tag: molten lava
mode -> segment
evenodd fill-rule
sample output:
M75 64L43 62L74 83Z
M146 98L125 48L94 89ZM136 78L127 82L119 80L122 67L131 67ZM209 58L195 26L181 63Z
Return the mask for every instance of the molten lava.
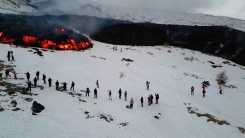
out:
M43 41L39 40L38 42L43 48L48 49L51 47L54 49L57 49L55 47L58 45L54 42L46 39L42 40Z
M3 33L1 31L0 33L0 37L1 37Z
M62 32L65 32L65 29L63 28L62 27L60 31Z
M34 36L23 36L23 42L28 43L26 44L34 43L36 39Z

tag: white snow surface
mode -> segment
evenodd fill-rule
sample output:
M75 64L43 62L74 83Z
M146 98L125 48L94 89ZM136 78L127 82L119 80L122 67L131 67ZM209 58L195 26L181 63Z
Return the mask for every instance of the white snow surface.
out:
M53 85L51 88L44 84L42 80L38 81L37 85L43 85L45 89L33 88L32 92L39 95L35 96L23 95L19 93L14 96L0 96L0 106L6 109L0 113L0 126L1 138L80 138L82 137L87 138L91 137L96 138L179 138L244 138L245 135L240 132L237 127L245 127L245 118L244 101L245 97L244 72L238 64L236 67L228 65L222 63L224 59L217 57L211 56L195 51L173 47L165 47L161 46L151 47L139 47L117 46L118 49L122 48L122 52L112 50L113 45L93 41L94 46L91 50L87 50L83 52L69 51L61 51L49 52L52 50L43 51L43 58L28 51L31 48L15 48L5 44L0 44L0 59L7 65L12 65L6 60L7 51L10 50L14 52L16 61L11 64L16 65L15 70L18 74L17 77L25 79L21 80L8 79L7 81L12 83L26 85L25 72L30 71L32 81L37 70L40 71L40 76L46 73L47 79L51 76ZM219 94L218 86L215 80L217 74L225 69L229 78L228 85L233 84L237 89L223 87L223 95ZM211 122L207 122L207 117L197 117L197 115L188 113L187 107L197 108L199 113L209 113L219 120L226 120L231 125L221 125ZM67 91L74 93L82 93L81 97L77 95L73 97L67 93L56 91L54 83L57 79L60 82L67 82L68 90L73 80L75 83L75 91ZM31 98L45 106L45 110L33 117L31 110L32 102L23 101L23 97ZM147 105L147 98L149 94L154 94L159 93L160 97L159 104ZM123 91L128 90L128 102L118 98L118 91L120 87ZM209 81L211 85L206 89L207 93L205 98L202 97L202 91L201 84L204 80ZM93 98L93 91L95 87L95 83L97 79L99 80L98 99ZM16 112L12 111L13 107L9 107L11 100L17 100L17 107L22 110ZM104 119L100 119L100 114L108 115L114 119L107 123ZM132 97L135 101L133 109L127 109L126 107ZM213 61L216 65L221 64L223 68L212 68L208 61ZM89 97L85 97L85 93L79 91L84 90L89 87L91 92ZM192 62L184 60L185 57L192 57L197 58ZM128 58L134 60L133 62L120 61L123 58ZM140 98L142 95L144 99L144 108L140 104ZM108 89L112 90L112 100L109 100ZM191 95L191 86L195 86L195 95ZM150 89L146 90L146 81L150 81ZM85 111L88 111L91 118L86 118ZM118 124L128 122L128 126L122 126ZM123 72L125 76L120 78L120 72ZM95 58L90 56L103 57L101 58ZM199 79L191 76L197 75ZM79 101L79 99L87 101L85 102ZM158 115L159 119L153 117ZM4 95L3 90L0 94ZM171 49L171 53L167 51Z
M34 9L26 4L28 4L28 1L26 0L0 0L0 13L16 14L20 14L22 12L35 12L35 9Z

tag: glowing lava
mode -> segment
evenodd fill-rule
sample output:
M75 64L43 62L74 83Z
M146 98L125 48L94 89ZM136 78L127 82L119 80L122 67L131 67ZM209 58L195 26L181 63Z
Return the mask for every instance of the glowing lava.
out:
M33 36L23 36L23 42L28 43L26 44L33 43L34 43L36 38Z

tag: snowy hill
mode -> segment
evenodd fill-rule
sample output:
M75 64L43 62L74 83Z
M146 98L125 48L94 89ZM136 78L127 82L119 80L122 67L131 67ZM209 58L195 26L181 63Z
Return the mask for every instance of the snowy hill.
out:
M169 24L197 26L227 26L236 29L240 30L245 31L245 21L237 19L226 17L219 16L215 16L203 14L183 13L162 11L158 10L140 9L136 9L121 7L102 5L97 3L91 2L84 0L68 0L70 1L64 0L31 0L26 6L26 0L12 0L10 1L6 0L2 0L2 3L7 1L7 7L1 4L2 6L0 12L6 13L6 9L8 11L7 13L31 12L32 12L34 7L38 12L34 14L68 14L87 15L105 18L110 18L114 19L127 20L133 22L150 22L160 24ZM16 5L11 3L11 1L18 5L22 5L19 7L10 7Z
M5 13L18 14L22 12L35 12L35 9L31 7L28 5L27 5L29 1L27 0L0 0L0 13Z
M122 50L113 51L111 45L93 41L95 47L84 52L68 51L42 51L43 57L33 54L36 50L29 48L15 48L8 45L1 44L0 57L0 69L4 65L4 70L7 68L14 68L19 79L15 80L11 78L0 81L0 125L1 137L6 138L55 138L53 137L66 138L70 137L74 138L87 137L106 138L120 138L127 137L134 138L139 137L146 138L150 137L157 138L203 138L207 137L216 138L220 137L225 138L243 138L245 134L241 133L245 127L244 106L245 90L244 81L244 67L238 65L230 62L230 65L222 63L224 59L203 54L199 52L173 47L164 47L160 46L152 47L140 47L118 46L117 48ZM32 81L37 70L42 74L46 74L47 78L51 77L53 86L51 88L40 79L37 84L40 87L32 89L32 94L26 95L18 93L7 95L5 91L9 92L16 87L26 87L26 81L25 74L29 70ZM217 74L225 69L229 78L227 87L223 87L223 95L219 94L218 86L215 80ZM59 80L61 87L61 82L67 82L69 88L72 81L75 81L75 92L69 90L65 92L56 91L54 83ZM41 113L36 116L32 116L30 109L33 101L39 102L46 107ZM160 94L159 104L155 104L155 98L153 105L147 106L147 95L158 93ZM123 91L128 90L128 100L118 99L118 91L120 87ZM202 98L202 92L201 84L204 80L209 81L211 85L206 88L206 97ZM6 55L8 50L13 51L15 56L15 62L7 62ZM99 79L98 99L93 98L93 91L95 87L95 81ZM135 102L133 109L124 108L132 97ZM89 87L91 92L89 97L85 97L85 93L80 91L85 89ZM108 89L112 90L112 100L108 100ZM145 82L150 80L150 89L146 90ZM140 97L144 96L144 108L140 104ZM195 86L195 95L191 95L191 86ZM133 62L121 61L123 57L133 60ZM11 102L16 101L18 105L12 108ZM188 57L194 57L192 62L185 60ZM222 66L223 67L212 68L213 64ZM9 83L17 84L14 88ZM153 118L155 115L160 119ZM237 88L230 87L235 85ZM43 90L39 89L43 86ZM19 111L11 111L14 109ZM241 131L237 128L240 127Z

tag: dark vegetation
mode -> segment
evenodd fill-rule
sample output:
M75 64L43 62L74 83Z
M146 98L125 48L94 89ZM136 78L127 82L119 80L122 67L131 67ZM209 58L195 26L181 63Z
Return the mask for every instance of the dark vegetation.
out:
M148 23L139 23L135 24L131 23L132 24L119 24L105 27L97 32L91 35L91 38L103 42L118 45L148 46L163 45L167 42L169 45L182 47L207 53L219 56L237 63L243 65L245 65L244 57L245 59L245 33L237 30L226 27L218 26L191 26L169 25L163 25Z

